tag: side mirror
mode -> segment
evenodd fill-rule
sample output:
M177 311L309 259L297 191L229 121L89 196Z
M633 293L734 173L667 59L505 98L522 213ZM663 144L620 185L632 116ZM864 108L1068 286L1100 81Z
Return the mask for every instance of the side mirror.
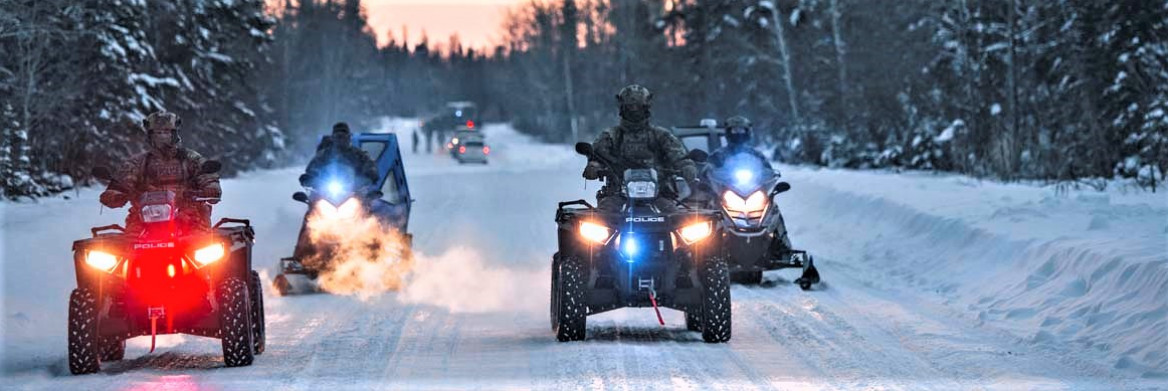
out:
M91 175L96 178L106 181L111 181L113 177L111 170L108 167L102 166L92 168Z
M308 204L308 197L306 193L301 191L297 191L299 192L294 193L292 197L296 201Z
M200 170L200 174L212 174L217 173L222 169L222 165L219 161L215 160L207 160L201 165Z
M306 173L300 175L298 179L301 186L306 187L308 187L310 176Z
M578 154L585 156L592 156L594 152L591 144L584 142L579 142L575 144L575 149Z
M696 163L706 163L708 159L709 155L705 151L698 149L693 149L687 153L686 157Z
M787 191L791 189L791 185L789 183L785 182L779 182L775 187L773 191L772 190L772 195L776 195Z

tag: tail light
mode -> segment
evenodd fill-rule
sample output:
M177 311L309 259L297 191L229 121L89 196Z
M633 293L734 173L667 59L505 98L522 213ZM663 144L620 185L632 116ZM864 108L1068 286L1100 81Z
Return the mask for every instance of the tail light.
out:
M461 154L466 152L466 147L464 146L460 146L459 149L459 153Z
M482 150L485 155L490 153L490 148L488 146L484 146L482 149Z
M474 129L475 125L474 121L472 120L468 120L466 123L467 128L472 129Z

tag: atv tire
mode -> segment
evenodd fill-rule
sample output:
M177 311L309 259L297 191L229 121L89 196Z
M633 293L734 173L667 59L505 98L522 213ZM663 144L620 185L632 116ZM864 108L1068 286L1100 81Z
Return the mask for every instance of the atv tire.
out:
M124 359L126 344L126 340L114 337L104 338L101 347L102 351L100 357L100 361L104 362L111 361L118 361Z
M235 367L251 365L254 359L252 328L250 320L248 285L242 280L232 276L220 284L217 294L219 308L221 340L224 362L227 367Z
M700 272L703 284L701 324L701 329L703 340L708 343L719 343L728 342L731 338L731 319L732 311L730 293L730 283L727 261L721 257L712 257L705 262Z
M571 256L564 256L559 258L558 267L553 270L553 301L556 305L553 309L553 330L558 341L563 342L585 340L587 311L586 297L587 267L582 260Z
M692 331L702 331L701 319L700 314L696 311L686 311L685 314L685 322L687 330Z
M70 372L75 375L95 373L100 370L100 362L101 346L97 332L98 320L97 299L93 292L85 288L73 289L70 297L68 321L68 360Z
M763 271L740 271L731 273L731 282L747 285L756 285L761 284L763 277Z
M259 355L264 352L266 345L266 330L264 306L262 287L258 273L254 270L250 272L250 285L251 289L249 292L251 304L251 318L254 355Z

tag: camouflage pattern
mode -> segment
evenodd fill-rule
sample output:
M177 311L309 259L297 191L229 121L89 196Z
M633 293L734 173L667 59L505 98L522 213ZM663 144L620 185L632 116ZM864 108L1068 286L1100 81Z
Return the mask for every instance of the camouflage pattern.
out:
M178 129L182 122L181 118L176 114L164 111L159 111L150 114L142 121L143 129L148 132L155 129Z
M616 97L620 105L634 105L651 106L653 95L646 87L634 84L622 88Z
M100 197L102 204L114 208L121 207L128 201L132 204L126 221L127 232L140 232L142 228L139 212L138 200L143 192L168 190L173 191L180 197L177 206L179 212L176 218L181 226L199 229L210 229L211 207L201 202L188 202L189 197L205 197L216 198L222 195L218 173L200 174L202 164L208 160L196 152L185 148L176 148L171 154L155 149L135 155L119 168L110 186Z
M692 183L697 175L697 169L693 161L686 157L687 151L682 142L668 130L648 123L648 109L652 99L652 92L638 85L631 85L621 90L616 99L621 105L621 124L603 131L593 144L594 151L598 154L612 157L625 166L653 168L660 172L663 180L658 186L665 198L676 197L677 193L670 178L675 174ZM598 202L603 209L618 208L625 202L614 184L606 184L597 194ZM600 164L591 160L585 170L584 177L593 179L599 175ZM630 108L634 110L643 110L643 118L625 115ZM671 208L673 203L663 199L663 204Z

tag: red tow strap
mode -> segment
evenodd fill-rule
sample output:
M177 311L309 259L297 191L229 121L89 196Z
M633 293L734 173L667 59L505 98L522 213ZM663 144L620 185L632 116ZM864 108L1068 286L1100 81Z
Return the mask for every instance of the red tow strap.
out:
M664 327L665 323L662 316L656 301L655 298L655 291L651 289L649 291L649 297L652 305L655 311L660 325Z
M151 328L152 332L151 337L151 341L150 354L155 350L156 332L157 321L158 317L155 316L150 317L151 321Z

